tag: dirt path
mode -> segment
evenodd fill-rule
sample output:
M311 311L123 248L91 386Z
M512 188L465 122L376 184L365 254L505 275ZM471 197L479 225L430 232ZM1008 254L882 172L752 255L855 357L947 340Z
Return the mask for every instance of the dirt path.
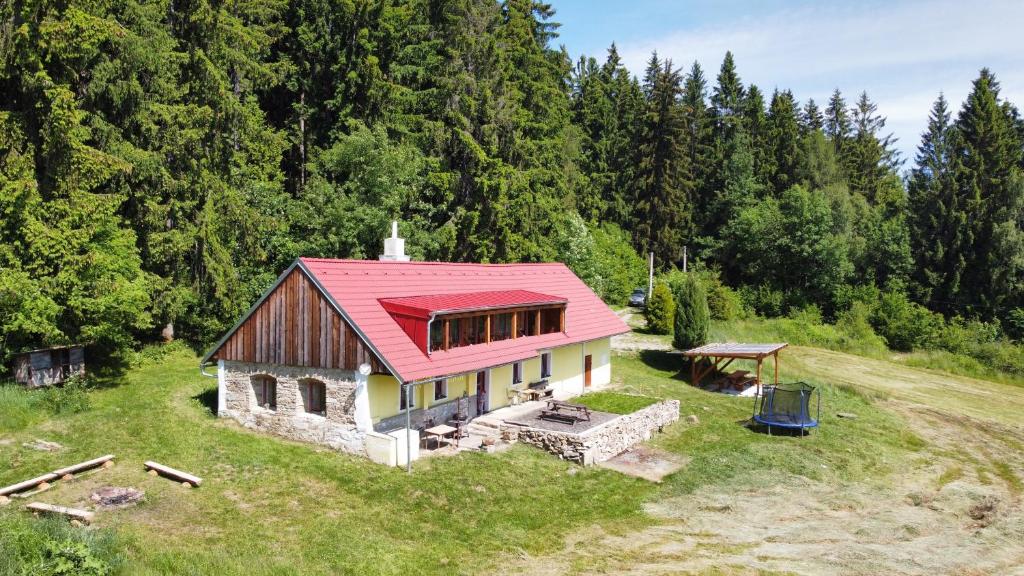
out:
M663 350L671 350L672 347L665 337L639 332L636 329L642 329L646 323L643 315L632 308L625 308L616 311L622 320L635 330L634 331L612 337L611 342L612 349L620 351Z
M928 447L898 474L862 483L828 484L803 478L769 481L728 492L717 486L689 495L650 503L646 510L660 522L655 527L626 534L608 534L596 528L567 539L563 552L544 558L518 558L509 572L524 575L569 574L661 575L666 574L888 574L929 576L943 574L1024 576L1024 428L1024 388L910 368L897 364L817 349L793 347L783 361L795 363L802 371L821 375L821 379L870 390L881 397L882 406L901 414L912 429L928 442Z

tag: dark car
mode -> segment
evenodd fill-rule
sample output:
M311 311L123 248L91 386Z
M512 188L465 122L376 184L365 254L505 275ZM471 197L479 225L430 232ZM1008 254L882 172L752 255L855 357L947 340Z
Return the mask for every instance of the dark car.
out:
M629 305L636 307L641 307L645 306L646 300L646 293L644 289L636 288L632 293L629 298Z

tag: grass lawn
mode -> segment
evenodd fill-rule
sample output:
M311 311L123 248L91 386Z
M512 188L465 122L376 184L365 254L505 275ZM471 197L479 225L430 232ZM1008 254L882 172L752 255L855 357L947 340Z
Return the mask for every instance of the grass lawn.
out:
M658 398L606 391L583 394L570 400L570 402L583 405L593 410L615 414L630 414L658 402Z
M662 352L614 356L613 376L625 392L681 399L683 416L697 414L700 425L675 424L653 442L689 458L689 465L658 486L599 468L578 468L522 444L498 455L470 454L419 461L411 475L315 446L294 443L253 432L213 415L216 381L199 376L195 355L178 349L130 371L122 380L89 393L92 407L78 414L51 415L34 392L0 388L0 462L0 486L112 451L118 458L113 468L73 482L60 482L38 499L55 504L87 505L90 490L103 485L132 486L145 490L148 498L138 507L98 514L97 529L80 530L32 519L12 505L0 508L0 575L38 559L40 535L57 530L60 537L87 538L100 555L117 561L120 574L464 574L500 572L504 562L520 553L551 554L561 549L568 534L596 526L609 533L625 532L658 522L642 512L644 504L719 483L775 481L790 474L827 481L877 479L910 455L922 444L895 417L873 406L871 400L843 388L823 384L823 427L806 438L770 437L749 430L738 423L749 416L752 401L698 391L676 378L678 358ZM203 487L191 490L144 473L142 461L155 460L204 477ZM38 452L21 446L37 437L65 445L61 452ZM632 396L595 394L591 401L613 408ZM839 420L831 416L837 411L858 413L857 420Z
M822 395L821 426L805 437L771 436L750 430L742 425L752 415L753 399L711 393L686 385L679 376L680 359L679 355L658 351L645 351L633 356L617 356L612 378L624 390L650 396L678 398L681 403L681 416L696 415L700 422L696 427L682 423L668 428L653 441L656 446L690 457L690 463L681 471L667 478L661 495L689 493L702 486L727 482L757 485L774 482L791 475L829 482L872 481L906 463L905 459L923 446L923 442L910 432L899 417L876 407L871 399L848 387L838 387L819 380L815 374L795 373L781 363L783 380L805 380L816 387ZM856 419L840 419L834 415L839 412L858 414Z

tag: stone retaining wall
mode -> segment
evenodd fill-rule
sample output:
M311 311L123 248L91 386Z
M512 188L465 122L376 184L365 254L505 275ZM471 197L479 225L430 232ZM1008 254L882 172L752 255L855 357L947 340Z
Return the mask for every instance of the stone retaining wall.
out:
M655 432L679 419L679 400L664 400L632 413L626 414L580 433L564 432L506 424L501 428L504 435L541 448L564 459L584 465L590 465L607 460L642 442L649 440Z
M219 415L233 418L247 427L290 439L326 445L350 453L364 455L364 433L357 431L355 420L355 375L353 371L225 361L224 366L224 409ZM299 380L314 379L324 383L326 394L326 411L323 415L305 413L299 387ZM257 406L251 378L258 375L270 376L276 379L277 404L274 410Z

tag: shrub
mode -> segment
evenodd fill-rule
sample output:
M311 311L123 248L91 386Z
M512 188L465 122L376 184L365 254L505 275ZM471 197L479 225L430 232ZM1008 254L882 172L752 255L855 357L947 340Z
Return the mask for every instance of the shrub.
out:
M643 259L633 248L628 234L614 224L604 224L599 227L587 225L577 213L571 212L565 216L555 230L553 241L559 260L563 262L589 286L603 300L612 304L624 304L630 293L635 287L643 285L646 278L647 268Z
M1021 340L1024 336L1024 309L1020 308L1012 308L1007 314L1003 321L1004 328L1008 336L1016 340Z
M818 306L814 304L809 304L797 309L792 310L789 315L790 318L804 324L811 325L823 324L822 312Z
M985 344L996 343L999 339L999 328L997 324L978 321L968 321L956 316L943 326L932 343L936 347L957 354L972 355L978 347Z
M674 334L673 345L677 348L685 350L706 344L710 320L707 295L703 285L695 276L689 276L678 289L675 294L676 304L674 319Z
M723 283L715 270L704 270L697 274L704 286L707 293L709 311L712 319L725 321L741 319L747 316L743 301L739 293Z
M781 291L775 290L763 284L757 287L749 286L743 286L739 292L741 299L746 307L753 310L759 315L769 318L778 317L782 315L784 307L784 298Z
M847 338L847 347L865 350L885 349L886 345L884 339L877 335L871 325L870 320L872 311L871 306L864 302L858 301L853 301L848 309L840 313L834 326Z
M648 330L656 334L669 334L672 330L672 326L676 305L671 291L666 284L660 282L655 285L650 299L645 309L645 314Z
M122 560L119 550L121 544L113 532L103 529L83 529L74 527L64 520L53 518L30 519L20 515L2 515L0 521L0 574L28 574L42 576L103 576L113 573Z
M882 295L872 316L872 324L878 334L883 337L891 348L900 351L911 351L915 349L933 347L944 327L945 322L941 315L932 312L920 305L909 301L904 293L892 291Z
M47 387L44 393L44 402L51 411L55 414L83 412L89 408L90 402L87 383L83 377L72 377L62 385Z

